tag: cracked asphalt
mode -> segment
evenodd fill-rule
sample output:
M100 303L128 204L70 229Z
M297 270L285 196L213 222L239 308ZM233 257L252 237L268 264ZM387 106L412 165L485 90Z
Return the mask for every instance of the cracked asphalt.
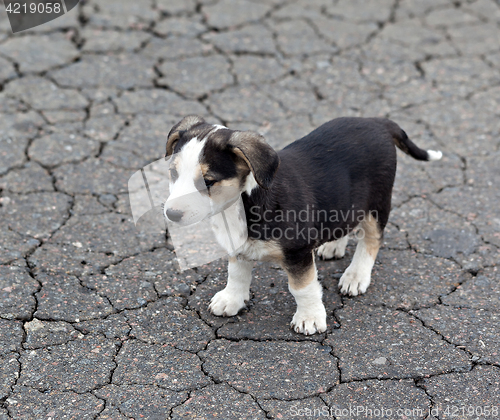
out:
M0 419L279 419L310 418L495 419L500 413L500 0L87 0L66 15L47 24L13 35L3 6L0 10ZM184 115L195 113L232 128L258 130L278 149L330 119L341 116L387 116L399 123L419 146L444 151L442 162L418 163L400 152L390 220L367 294L352 299L338 295L338 280L354 254L352 242L343 260L317 262L328 315L328 332L306 338L288 328L295 309L283 271L271 264L256 263L249 307L234 318L217 318L206 311L210 299L224 285L228 266L223 260L178 273L169 236L134 229L127 193L128 178L141 167L162 157L167 133Z

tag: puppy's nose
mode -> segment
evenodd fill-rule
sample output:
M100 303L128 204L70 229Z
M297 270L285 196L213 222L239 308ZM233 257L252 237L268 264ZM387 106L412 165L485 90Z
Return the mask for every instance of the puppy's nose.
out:
M166 215L169 220L173 222L179 222L181 219L183 215L183 212L179 210L176 210L169 208L166 211Z

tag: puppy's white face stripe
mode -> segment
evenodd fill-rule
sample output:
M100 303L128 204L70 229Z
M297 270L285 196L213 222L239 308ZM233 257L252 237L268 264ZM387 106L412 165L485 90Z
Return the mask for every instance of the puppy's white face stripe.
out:
M165 217L168 219L168 210L173 210L184 214L179 222L182 225L187 225L198 222L206 217L210 212L210 201L207 195L200 193L195 184L195 180L201 179L202 173L200 163L200 156L206 142L206 138L200 141L195 137L185 144L177 155L173 157L179 177L174 182L170 181L170 194L164 206Z
M170 185L170 195L167 201L170 201L180 196L188 194L197 191L194 181L201 174L200 159L201 153L206 142L206 138L200 141L195 137L184 145L178 154L175 158L176 165L179 178Z

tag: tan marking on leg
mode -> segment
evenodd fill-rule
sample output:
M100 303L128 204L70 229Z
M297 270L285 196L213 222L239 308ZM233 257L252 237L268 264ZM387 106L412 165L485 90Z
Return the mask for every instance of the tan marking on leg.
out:
M290 288L297 290L303 289L317 279L316 268L315 263L313 258L312 264L307 268L303 271L299 272L295 272L290 270L285 267L284 268L288 276L288 280Z
M381 233L379 229L377 221L372 215L368 215L360 225L360 229L358 232L359 241L352 261L348 268L346 269L339 282L339 287L342 294L347 294L353 296L364 293L367 289L371 281L371 273L380 245Z
M382 236L379 228L377 220L370 213L363 221L361 224L361 228L363 229L364 233L364 237L363 239L366 245L367 250L371 257L375 260L379 250Z

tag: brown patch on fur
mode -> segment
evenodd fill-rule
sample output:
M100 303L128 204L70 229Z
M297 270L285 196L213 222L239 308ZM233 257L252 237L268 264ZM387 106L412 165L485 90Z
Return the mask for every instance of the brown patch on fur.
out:
M201 171L202 176L205 177L209 171L210 168L208 164L204 163L199 163L199 164Z
M313 282L317 277L317 272L315 264L313 259L313 263L305 269L297 272L288 270L290 269L284 268L288 276L289 287L295 290L299 290L304 288Z
M225 179L221 180L218 184L223 187L229 187L238 188L239 186L239 179L237 178L232 178L228 179Z
M263 261L267 261L280 263L284 260L284 256L282 248L277 243L270 241L269 242L265 242L265 246L264 247L266 251L266 255L263 260Z
M211 199L215 202L221 202L233 200L238 198L240 194L239 182L238 178L231 178L229 179L224 179L218 182L212 187L208 189Z
M252 169L253 167L251 163L247 157L245 155L239 148L234 148L233 153L246 163L249 169Z
M223 179L217 182L216 186L237 188L241 191L245 183L247 175L250 173L250 170L244 161L238 160L235 165L237 173L237 177ZM210 165L206 163L201 163L200 165L202 176L210 178Z
M237 159L235 166L236 166L236 170L238 175L239 188L242 192L244 186L246 182L247 176L251 173L250 169L246 163L243 159Z
M169 136L166 145L166 153L165 157L171 156L175 147L175 146L180 138L180 136L179 131L175 132Z
M256 240L248 239L246 243L242 248L241 253L246 259L250 260L254 260L272 262L282 264L284 260L284 256L283 251L281 247L278 242L274 241L268 241Z
M366 245L367 250L371 257L375 260L379 250L382 236L378 225L378 221L370 213L363 221L361 224L361 227L364 231L364 241Z

